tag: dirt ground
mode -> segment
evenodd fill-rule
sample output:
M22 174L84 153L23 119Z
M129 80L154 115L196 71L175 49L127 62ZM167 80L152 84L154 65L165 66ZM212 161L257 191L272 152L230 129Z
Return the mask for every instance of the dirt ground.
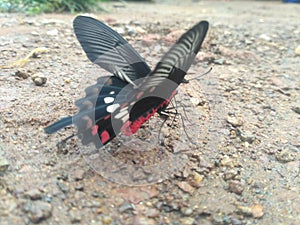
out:
M188 74L189 83L181 84L176 98L178 109L182 116L169 121L162 127L161 144L155 144L156 148L145 152L152 143L138 138L141 133L118 145L119 139L102 151L118 150L112 152L112 158L140 163L154 163L149 173L158 175L139 179L139 174L100 158L89 158L77 138L73 138L58 149L56 145L59 141L76 132L76 128L67 128L53 135L46 135L42 129L59 118L78 112L74 102L85 96L85 88L96 83L98 77L108 73L89 62L73 33L72 22L75 16L70 14L27 16L19 14L0 14L0 65L7 65L23 58L34 49L44 47L48 50L36 54L21 68L17 65L0 69L0 115L0 224L95 224L116 225L123 224L150 225L155 224L188 225L228 224L295 225L300 224L300 60L300 4L284 4L278 1L165 1L161 3L103 3L104 12L96 14L97 18L114 28L130 42L153 68L162 55L184 31L200 20L206 20L211 24L202 48ZM139 131L151 134L151 140L160 139L154 129L159 118L155 117ZM165 153L170 153L181 158L165 159ZM201 77L211 67L213 71ZM184 128L180 118L187 122Z

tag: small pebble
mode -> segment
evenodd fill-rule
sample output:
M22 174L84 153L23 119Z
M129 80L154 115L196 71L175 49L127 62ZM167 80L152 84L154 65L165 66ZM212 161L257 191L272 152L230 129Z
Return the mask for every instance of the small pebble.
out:
M229 190L234 193L240 195L241 195L244 190L244 185L239 181L232 180L234 181L230 181L229 186Z
M131 211L135 209L135 206L132 204L128 202L124 202L118 209L119 212L122 213L126 211Z
M234 127L238 127L243 125L244 122L243 122L242 118L241 118L234 116L228 116L227 118L227 122L234 126Z
M42 198L42 192L41 194L40 190L36 189L32 189L30 190L25 193L25 196L27 196L32 200L37 200Z
M125 30L121 27L117 27L116 29L115 27L116 32L120 34L120 35L124 35L125 34Z
M213 63L217 65L222 65L226 62L225 59L221 58L219 59L217 59L213 60Z
M36 36L40 36L40 33L35 31L33 31L32 30L31 35Z
M220 213L216 213L212 214L213 225L214 224L219 225L224 224L223 221L223 215Z
M23 210L28 213L28 216L31 222L34 223L39 223L44 220L48 219L52 214L52 208L51 204L39 200L31 203L32 202L28 202L24 205Z
M220 165L222 166L229 167L233 168L234 166L234 162L233 161L229 156L225 155L221 160Z
M195 221L195 219L191 217L184 217L179 220L181 225L193 225Z
M73 179L74 177L75 181L83 180L85 172L84 170L80 169L76 169L73 174Z
M67 181L68 179L68 174L64 171L61 172L61 173L57 175L57 178L58 180L62 180Z
M71 79L69 78L65 78L64 82L68 84L71 83Z
M180 182L178 182L177 185L181 190L187 193L193 194L191 193L193 193L195 189L188 183L184 181Z
M157 224L155 220L153 219L142 216L136 216L134 220L134 223L132 224L143 225L155 225Z
M269 36L265 34L261 34L259 37L259 39L261 39L265 41L271 41L271 37L269 37Z
M193 97L191 97L190 100L194 106L196 106L200 105L201 102L199 98Z
M234 170L236 169L227 169L224 173L223 177L225 181L226 179L226 181L229 180L233 179L238 175L238 171Z
M144 34L148 32L147 31L140 27L136 27L136 32L140 34Z
M255 218L259 218L263 217L264 213L263 211L263 207L260 205L255 205L251 207L253 217Z
M101 203L98 201L93 200L91 201L86 202L86 207L93 208L97 208L101 207Z
M71 209L69 212L70 219L72 223L78 223L82 220L82 216L80 211L76 209Z
M201 183L202 184L204 177L204 176L196 172L193 172L193 177L191 181L191 185L194 187L200 187Z
M36 74L32 76L32 80L35 84L36 86L40 86L44 85L47 81L47 78L45 77L41 74Z
M239 134L238 136L240 137L241 141L246 142L250 144L252 144L255 140L256 138L251 132L247 131L243 131L239 130L238 134Z
M253 44L253 41L249 39L245 39L245 44L249 45Z
M104 225L108 225L112 223L113 220L112 217L105 215L102 217L102 221Z
M263 208L261 205L255 205L253 206L249 206L251 207L245 206L237 206L237 208L239 211L241 213L247 216L251 216L255 218L260 218L264 215Z
M52 36L57 36L58 34L58 30L56 29L51 30L47 31L47 35Z
M7 159L0 155L0 172L4 172L7 171L7 170L10 165L9 161Z
M193 211L193 209L191 208L183 208L182 207L181 212L184 216L188 216L192 215Z
M291 150L287 148L288 149L283 149L283 150L276 154L276 158L279 162L284 163L286 163L296 160L297 153L296 155L296 153L291 151Z
M128 35L132 36L136 34L137 32L135 28L131 26L127 25L126 24L125 28Z
M147 209L144 214L146 216L149 218L155 218L159 216L160 215L160 211L154 208L149 208L151 209Z
M57 184L57 185L62 192L64 193L68 193L69 189L67 185L62 182L58 181Z
M15 73L15 77L16 76L23 79L27 79L30 75L28 71L23 70L19 69L21 70L17 70Z
M80 200L85 198L86 196L86 194L84 192L80 191L76 191L74 195L74 199L76 200Z
M79 191L83 191L84 189L84 185L80 183L78 183L77 185L76 183L75 190Z
M232 220L231 221L232 225L242 225L242 222L238 219L234 217L230 219Z

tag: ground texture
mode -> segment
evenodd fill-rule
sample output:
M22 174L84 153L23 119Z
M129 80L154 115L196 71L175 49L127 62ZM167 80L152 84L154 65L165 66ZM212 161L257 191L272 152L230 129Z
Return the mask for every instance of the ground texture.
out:
M300 141L299 137L300 129L300 5L277 2L185 1L169 1L162 3L141 4L109 3L102 5L106 12L95 14L97 18L105 22L122 34L137 50L152 67L184 31L200 20L207 20L210 24L209 32L201 50L187 76L190 81L180 86L176 101L180 115L159 126L160 118L156 117L144 126L138 134L128 140L118 139L104 150L123 163L116 165L98 158L89 158L87 152L74 137L58 149L55 144L77 130L69 128L52 135L45 134L42 128L60 118L77 112L74 101L85 96L84 89L96 83L97 77L108 74L89 62L76 39L72 29L72 21L75 15L48 14L29 17L18 14L0 14L0 47L1 51L0 66L9 66L0 70L0 224L130 224L142 225L167 224L177 225L230 224L261 224L266 225L281 224L300 225ZM142 166L154 165L148 171L149 178L128 168L119 167L129 162ZM33 55L23 67L11 63L23 58L33 50L40 47L47 48ZM183 158L174 158L173 162L167 159L172 154ZM159 144L148 144L150 140L158 140ZM211 66L213 71L201 77ZM159 172L160 176L149 176ZM162 126L159 132L154 130Z

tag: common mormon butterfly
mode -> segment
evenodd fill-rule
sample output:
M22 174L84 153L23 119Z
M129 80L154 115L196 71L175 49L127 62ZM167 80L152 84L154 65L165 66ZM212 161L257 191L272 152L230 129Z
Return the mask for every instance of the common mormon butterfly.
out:
M51 134L66 126L73 124L77 125L79 137L85 145L93 142L98 146L105 145L121 132L125 135L130 135L136 132L141 126L146 121L156 113L163 112L176 92L177 87L183 80L195 57L199 50L208 30L208 22L204 21L200 22L183 34L180 38L163 57L152 72L142 57L136 52L134 48L115 31L103 23L93 18L84 16L77 16L73 23L75 34L90 61L98 65L114 75L98 78L97 84L89 87L85 90L86 96L75 103L78 107L79 111L76 115L63 118L51 125L45 128L46 133Z

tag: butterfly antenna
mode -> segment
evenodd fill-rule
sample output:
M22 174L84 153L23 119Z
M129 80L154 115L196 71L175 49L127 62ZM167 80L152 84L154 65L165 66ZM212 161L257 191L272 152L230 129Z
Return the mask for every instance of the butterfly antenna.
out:
M210 69L206 72L205 73L200 75L201 76L197 76L188 80L189 81L198 79L206 75L212 71L212 67L210 67Z
M67 141L75 136L76 136L80 133L77 133L73 134L60 141L56 144L57 148L59 149L64 145L65 145Z

